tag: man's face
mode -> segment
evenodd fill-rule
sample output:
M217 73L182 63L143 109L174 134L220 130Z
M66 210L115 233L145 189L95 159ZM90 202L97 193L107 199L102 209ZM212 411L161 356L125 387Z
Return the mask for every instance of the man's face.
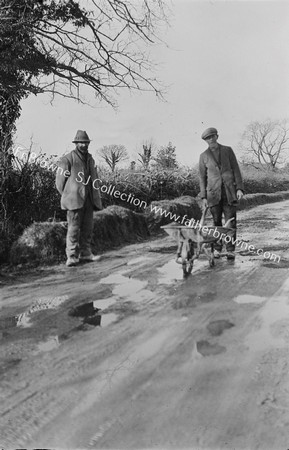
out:
M209 147L209 148L214 149L218 148L217 147L217 143L218 135L216 134L214 134L209 136L205 139Z
M89 142L80 142L76 143L76 148L80 151L84 153L88 152L88 150Z

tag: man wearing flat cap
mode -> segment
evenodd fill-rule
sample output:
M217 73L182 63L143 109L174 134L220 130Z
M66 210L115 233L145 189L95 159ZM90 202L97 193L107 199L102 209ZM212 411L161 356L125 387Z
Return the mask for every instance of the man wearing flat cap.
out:
M227 259L235 259L235 250L236 230L237 226L236 221L236 212L238 201L243 197L244 189L242 178L238 163L235 155L231 147L221 145L217 142L218 138L218 132L216 128L208 128L202 134L201 138L207 142L208 148L200 156L199 164L200 180L200 195L203 200L203 208L210 208L215 226L222 226L222 216L224 215L225 222L232 218L230 226L235 229L234 234L231 241L226 244L227 255ZM218 258L222 249L222 243L218 241L215 245L214 256Z
M97 170L94 159L88 151L90 140L86 132L82 130L78 130L75 138L72 142L76 144L75 149L63 157L58 165L63 170L57 170L56 181L56 185L57 189L61 195L61 208L67 211L67 217L68 227L66 241L66 250L67 260L66 264L68 267L77 265L81 261L91 262L99 260L99 256L93 255L91 249L91 243L93 235L93 210L102 210L102 205L98 181L99 180Z

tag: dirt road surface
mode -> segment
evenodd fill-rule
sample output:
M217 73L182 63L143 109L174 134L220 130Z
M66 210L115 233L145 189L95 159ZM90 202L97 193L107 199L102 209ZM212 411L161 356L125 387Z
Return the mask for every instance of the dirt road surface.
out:
M64 265L42 269L30 274L14 277L6 275L1 277L0 360L0 448L16 448L69 449L118 448L265 449L289 449L289 201L262 206L239 213L239 235L257 248L281 256L280 262L264 259L253 252L240 251L234 262L221 258L212 269L204 257L196 261L192 275L183 280L181 266L174 262L176 243L168 236L129 246L104 254L100 262L67 269Z

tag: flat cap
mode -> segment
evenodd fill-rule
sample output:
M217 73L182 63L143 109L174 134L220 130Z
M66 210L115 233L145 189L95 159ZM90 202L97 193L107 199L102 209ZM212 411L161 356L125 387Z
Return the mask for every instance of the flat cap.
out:
M208 136L214 135L219 133L218 132L216 128L210 127L211 128L207 128L202 134L201 137L204 141Z

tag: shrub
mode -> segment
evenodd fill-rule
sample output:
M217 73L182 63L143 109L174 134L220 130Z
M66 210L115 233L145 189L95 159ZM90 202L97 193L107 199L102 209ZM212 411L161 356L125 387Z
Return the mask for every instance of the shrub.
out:
M243 174L244 184L246 194L261 193L272 193L289 189L289 179L288 174L284 173L284 171L265 171L261 170L248 166L243 166L241 169Z
M155 170L135 172L126 170L120 171L115 174L110 174L101 169L99 175L103 185L110 186L115 186L115 190L132 195L136 198L148 204L154 201L166 199L173 199L181 196L188 195L193 197L197 196L199 189L198 175L196 169L185 168L176 170ZM128 202L123 201L103 192L102 195L104 206L115 204L129 208L139 212L139 208Z

